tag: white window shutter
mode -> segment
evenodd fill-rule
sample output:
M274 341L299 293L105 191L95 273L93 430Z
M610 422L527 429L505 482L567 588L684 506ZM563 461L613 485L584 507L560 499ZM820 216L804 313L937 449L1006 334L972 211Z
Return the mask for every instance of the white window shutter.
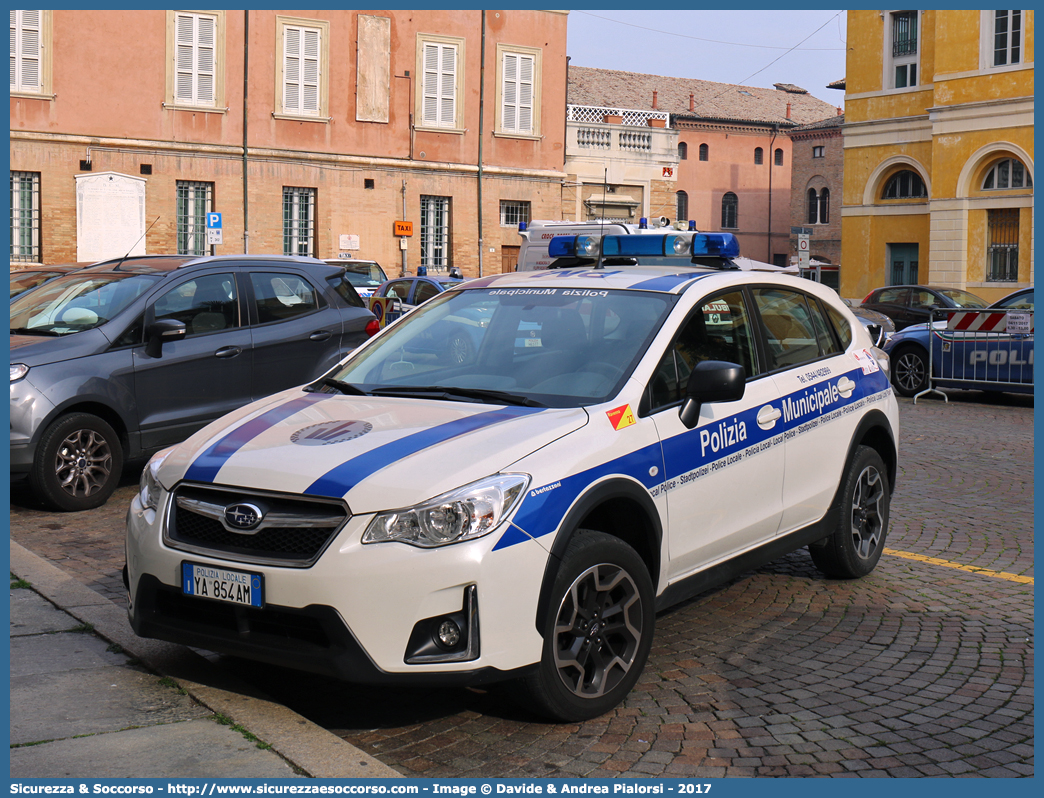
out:
M455 45L423 43L423 83L422 116L424 125L436 127L456 127L456 93L457 67L456 63L457 49Z
M42 12L38 10L10 10L10 26L11 91L38 91L42 86L41 63L42 28Z
M284 30L284 112L293 114L312 115L319 115L319 95L321 39L321 31L317 29L296 27L287 25Z
M197 67L196 101L202 105L213 105L215 100L216 46L216 18L208 16L198 16L196 20L197 24Z
M213 106L215 101L216 51L216 17L184 13L177 13L175 24L175 102L179 104L205 106Z
M502 126L505 131L520 133L531 133L533 129L533 84L535 59L531 55L505 53L503 65L502 100Z
M456 120L456 74L457 70L456 59L457 50L455 46L449 45L442 45L441 81L439 125L446 127L454 127Z
M320 49L320 31L316 29L303 29L302 34L302 112L309 114L319 114Z

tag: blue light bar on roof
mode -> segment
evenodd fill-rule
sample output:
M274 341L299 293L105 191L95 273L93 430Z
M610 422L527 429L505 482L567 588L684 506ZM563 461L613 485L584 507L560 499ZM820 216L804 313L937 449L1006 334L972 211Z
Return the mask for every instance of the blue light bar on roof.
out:
M601 236L583 235L563 235L553 237L548 246L548 255L553 258L574 257L581 257L598 258Z
M727 233L698 233L693 238L693 247L692 252L693 256L716 256L729 258L739 256L740 252L738 241L734 235Z
M602 252L604 257L613 257L688 256L690 252L691 240L689 236L681 234L645 234L641 235L613 235L605 236L602 245Z

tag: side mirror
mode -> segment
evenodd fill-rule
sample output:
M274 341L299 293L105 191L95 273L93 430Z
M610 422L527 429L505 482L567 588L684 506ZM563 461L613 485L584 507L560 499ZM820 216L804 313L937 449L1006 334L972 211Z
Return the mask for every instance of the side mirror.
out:
M146 328L146 344L145 351L148 356L155 358L161 358L163 343L184 338L187 332L185 323L174 319L164 319L154 322Z
M743 397L745 389L745 370L742 365L721 361L705 361L698 364L690 375L687 385L686 396L679 413L680 419L687 429L693 429L698 422L702 402L724 402L737 401Z

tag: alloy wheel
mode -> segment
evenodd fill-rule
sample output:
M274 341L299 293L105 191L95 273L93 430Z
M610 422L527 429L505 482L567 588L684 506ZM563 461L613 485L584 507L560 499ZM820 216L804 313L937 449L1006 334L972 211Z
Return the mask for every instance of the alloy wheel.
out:
M610 691L625 678L633 665L643 634L641 598L636 583L627 571L616 565L603 563L593 566L580 574L563 597L555 627L555 666L562 681L571 692L583 698L597 698Z
M882 538L884 526L881 503L885 497L885 489L883 477L876 468L869 466L860 473L853 493L851 526L853 543L856 555L865 560L875 554Z
M64 439L58 448L55 460L55 474L59 485L63 491L75 497L90 496L103 488L112 471L112 451L106 438L92 429L80 429L74 431Z

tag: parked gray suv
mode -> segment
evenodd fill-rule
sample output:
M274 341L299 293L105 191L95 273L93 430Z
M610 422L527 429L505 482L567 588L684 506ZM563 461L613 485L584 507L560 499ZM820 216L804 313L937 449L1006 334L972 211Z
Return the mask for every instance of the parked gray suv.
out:
M125 461L141 458L183 439L220 416L277 391L315 380L379 329L376 321L346 277L344 268L311 258L251 255L213 256L142 256L104 262L52 281L11 303L11 480L27 479L36 498L49 508L74 511L103 505L117 485Z

